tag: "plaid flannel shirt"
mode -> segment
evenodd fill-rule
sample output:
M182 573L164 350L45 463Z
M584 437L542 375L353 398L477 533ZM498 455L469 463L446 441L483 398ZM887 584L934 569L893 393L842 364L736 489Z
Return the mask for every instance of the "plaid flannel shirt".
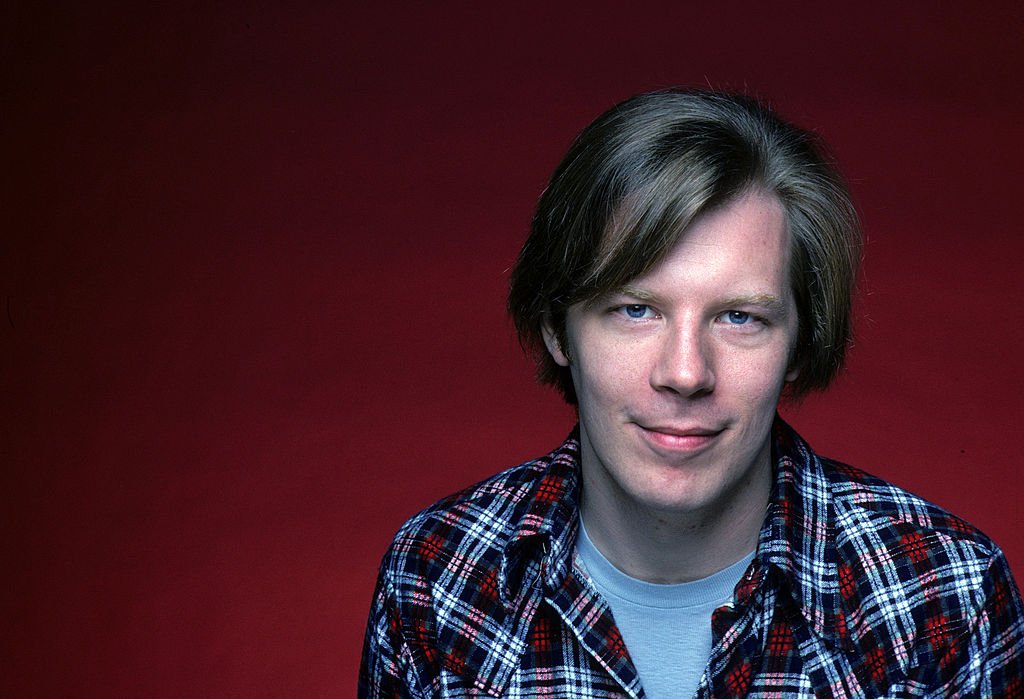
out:
M733 602L715 611L711 621L714 643L697 697L1024 697L1024 606L1004 556L984 534L941 509L859 470L816 456L799 436L778 419L773 431L774 487L754 559L735 590ZM384 558L367 628L359 681L360 698L389 697L644 697L639 678L609 609L574 558L580 489L578 436L575 432L559 449L544 457L515 467L430 507L404 524Z

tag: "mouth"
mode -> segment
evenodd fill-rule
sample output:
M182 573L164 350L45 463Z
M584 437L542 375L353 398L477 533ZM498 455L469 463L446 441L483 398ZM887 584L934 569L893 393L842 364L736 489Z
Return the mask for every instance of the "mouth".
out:
M725 428L698 426L684 426L635 423L644 439L659 451L680 452L692 452L700 450L713 443Z

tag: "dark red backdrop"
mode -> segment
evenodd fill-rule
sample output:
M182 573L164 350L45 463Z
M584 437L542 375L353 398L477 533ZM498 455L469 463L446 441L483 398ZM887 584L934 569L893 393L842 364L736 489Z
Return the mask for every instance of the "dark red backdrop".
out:
M363 626L378 559L398 523L433 498L556 444L572 422L553 394L535 387L501 310L507 274L547 175L579 128L614 101L638 91L679 83L744 88L772 98L786 116L818 129L833 144L861 207L869 239L856 347L840 386L788 415L820 450L871 469L964 515L995 537L1024 576L1018 437L1022 428L1020 170L1024 157L1023 28L1017 2L940 12L929 2L788 13L775 3L727 3L723 9L660 5L514 3L511 11L417 2L371 9L334 3L189 4L146 9L135 3L101 3L47 10L16 1L3 9L3 217L0 315L3 599L0 693L6 696L344 696L353 694Z

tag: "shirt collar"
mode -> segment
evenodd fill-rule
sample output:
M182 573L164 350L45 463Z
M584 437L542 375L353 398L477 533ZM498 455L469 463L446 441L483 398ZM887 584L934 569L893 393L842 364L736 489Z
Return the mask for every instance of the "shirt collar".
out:
M519 610L526 594L534 587L535 576L540 575L544 588L551 590L560 587L571 566L578 522L580 483L580 458L579 429L577 425L558 449L539 460L544 469L541 476L524 499L525 507L518 509L522 513L514 523L514 528L501 560L502 600L508 610L514 613Z
M811 628L825 640L843 648L850 645L839 589L838 562L836 538L836 516L830 480L820 459L790 426L777 416L772 429L772 452L774 463L774 484L766 519L760 534L756 558L760 565L776 574L780 588L789 593Z

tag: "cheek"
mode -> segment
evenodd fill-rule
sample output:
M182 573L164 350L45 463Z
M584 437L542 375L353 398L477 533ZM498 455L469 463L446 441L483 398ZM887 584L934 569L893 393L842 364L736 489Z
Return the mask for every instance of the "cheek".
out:
M622 401L633 395L645 385L643 358L635 352L625 352L612 348L588 345L589 352L575 354L571 370L577 394L594 404L605 405Z
M719 375L720 382L723 378L730 383L734 391L748 401L751 407L769 404L773 406L778 400L787 377L786 364L787 357L781 353L777 356L765 356L761 362L741 357L736 361L722 367L726 375Z

